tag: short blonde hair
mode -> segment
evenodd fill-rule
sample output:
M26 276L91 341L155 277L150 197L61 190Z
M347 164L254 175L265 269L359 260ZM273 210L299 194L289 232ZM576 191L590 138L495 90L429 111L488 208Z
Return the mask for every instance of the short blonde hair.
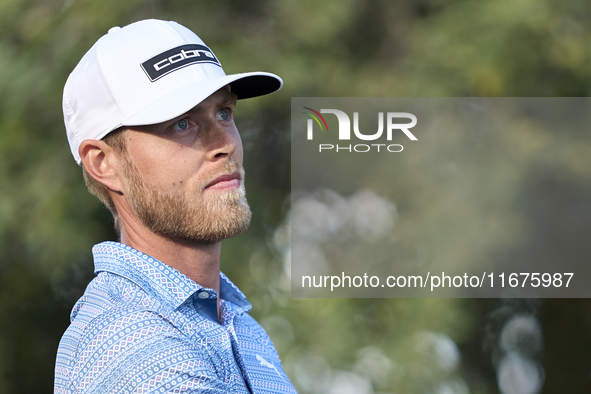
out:
M84 167L82 167L84 180L89 192L98 198L110 211L113 216L115 229L120 235L121 227L120 219L114 204L109 194L108 188L90 175ZM126 129L122 127L117 129L110 133L102 139L105 143L115 150L116 153L120 155L126 155L127 153L125 139L124 137Z

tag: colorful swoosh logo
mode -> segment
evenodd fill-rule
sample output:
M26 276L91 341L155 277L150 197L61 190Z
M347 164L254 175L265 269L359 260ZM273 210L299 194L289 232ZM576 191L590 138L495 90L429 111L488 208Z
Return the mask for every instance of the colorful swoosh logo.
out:
M307 107L301 107L303 108L313 112L312 113L308 112L301 112L303 113L310 116L317 122L321 129L322 130L324 129L322 125L322 123L323 123L326 128L327 132L328 131L328 127L326 122L322 115L318 112L311 108ZM321 124L320 120L323 120Z

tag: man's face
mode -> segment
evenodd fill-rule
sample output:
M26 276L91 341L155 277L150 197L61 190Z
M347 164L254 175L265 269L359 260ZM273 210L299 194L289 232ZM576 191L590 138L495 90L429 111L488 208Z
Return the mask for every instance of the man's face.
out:
M245 198L242 142L232 119L237 97L226 88L222 88L187 113L170 121L150 126L132 127L125 136L127 149L123 157L124 176L127 184L127 202L142 224L153 232L171 239L199 243L214 243L239 234L247 228L252 214Z

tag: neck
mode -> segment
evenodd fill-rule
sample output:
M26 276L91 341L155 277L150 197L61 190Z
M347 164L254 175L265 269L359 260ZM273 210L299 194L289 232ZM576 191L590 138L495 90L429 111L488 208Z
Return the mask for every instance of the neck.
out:
M121 226L121 242L153 257L175 269L188 277L201 286L216 290L219 294L221 242L209 244L172 240L152 232L143 226L123 219Z

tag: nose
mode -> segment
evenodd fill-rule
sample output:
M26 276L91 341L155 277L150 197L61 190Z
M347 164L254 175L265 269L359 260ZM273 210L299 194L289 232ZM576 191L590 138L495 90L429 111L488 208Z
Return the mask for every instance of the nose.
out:
M232 158L238 161L237 155L241 155L242 149L242 145L239 133L234 124L230 125L223 125L216 122L211 128L207 134L206 141L206 145L208 149L207 156L210 161L227 160Z

